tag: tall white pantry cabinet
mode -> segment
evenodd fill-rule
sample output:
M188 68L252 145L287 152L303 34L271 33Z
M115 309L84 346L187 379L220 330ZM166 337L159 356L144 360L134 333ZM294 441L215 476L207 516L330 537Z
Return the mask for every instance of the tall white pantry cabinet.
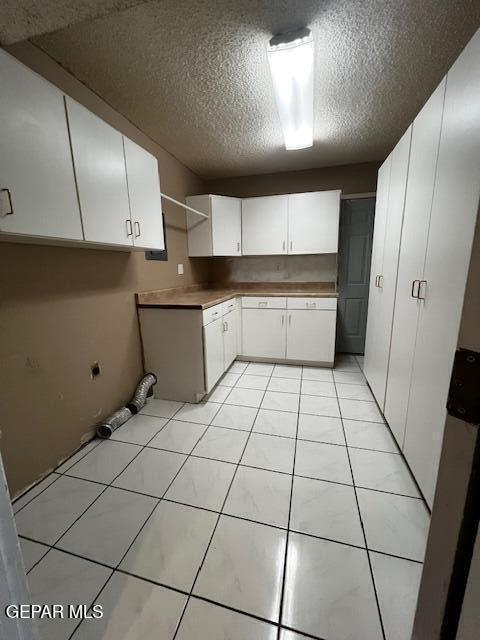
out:
M446 404L453 361L456 348L464 294L480 197L480 33L477 32L413 122L407 172L404 179L404 198L392 180L394 150L379 171L375 236L378 247L374 248L365 358L365 373L380 406L429 506L433 502L446 414ZM386 240L392 222L400 252L391 251ZM382 297L387 286L395 288L393 299ZM375 255L383 252L381 260Z

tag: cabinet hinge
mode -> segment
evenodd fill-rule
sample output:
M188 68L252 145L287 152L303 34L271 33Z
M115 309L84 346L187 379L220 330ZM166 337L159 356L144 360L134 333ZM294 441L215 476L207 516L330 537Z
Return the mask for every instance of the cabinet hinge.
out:
M480 353L478 352L466 349L460 349L456 351L453 367L447 403L447 410L450 415L469 423L476 425L480 425Z

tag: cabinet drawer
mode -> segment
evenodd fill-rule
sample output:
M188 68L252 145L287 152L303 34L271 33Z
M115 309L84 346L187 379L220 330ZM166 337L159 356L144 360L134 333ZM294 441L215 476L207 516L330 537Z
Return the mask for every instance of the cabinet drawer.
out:
M233 299L227 301L223 303L222 304L222 311L223 315L224 315L237 308L238 306L237 298L233 298Z
M242 308L258 308L281 309L286 309L286 297L265 297L247 296L242 297Z
M203 311L203 327L209 324L213 321L219 318L223 315L222 309L223 305L222 304L218 304Z
M337 306L337 298L309 297L289 297L287 300L287 308L290 309L325 310L336 310Z

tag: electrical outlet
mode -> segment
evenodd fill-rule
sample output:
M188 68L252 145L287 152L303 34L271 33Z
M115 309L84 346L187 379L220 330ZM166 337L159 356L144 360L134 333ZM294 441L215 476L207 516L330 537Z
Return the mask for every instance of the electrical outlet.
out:
M183 275L184 273L184 265L181 263L180 262L177 266L177 271L179 275Z
M98 362L94 362L90 367L90 374L92 379L94 379L100 375L101 373L101 368Z

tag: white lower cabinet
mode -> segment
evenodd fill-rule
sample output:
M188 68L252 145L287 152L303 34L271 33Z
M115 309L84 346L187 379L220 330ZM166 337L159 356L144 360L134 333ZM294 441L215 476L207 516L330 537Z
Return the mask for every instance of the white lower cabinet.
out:
M242 308L242 347L244 356L248 356L261 358L284 359L286 355L286 325L285 321L286 311L283 309L264 309Z
M238 355L237 336L238 331L237 322L238 316L236 308L234 308L223 316L223 333L224 355L224 371L227 370Z
M236 299L217 305L206 310L202 314L204 326L203 330L205 381L206 392L209 393L223 374L227 370L238 355L238 312Z
M204 347L205 369L205 374L206 392L209 393L224 372L225 368L224 357L224 330L223 319L220 317L204 327Z
M335 335L336 327L336 310L304 310L297 309L288 311L286 349L286 359L332 363L334 360Z
M242 304L242 356L249 357L282 360L291 360L329 364L333 363L334 357L336 322L336 308L337 302L335 298L262 298L244 297ZM254 304L258 308L252 308ZM284 308L273 308L277 306Z

